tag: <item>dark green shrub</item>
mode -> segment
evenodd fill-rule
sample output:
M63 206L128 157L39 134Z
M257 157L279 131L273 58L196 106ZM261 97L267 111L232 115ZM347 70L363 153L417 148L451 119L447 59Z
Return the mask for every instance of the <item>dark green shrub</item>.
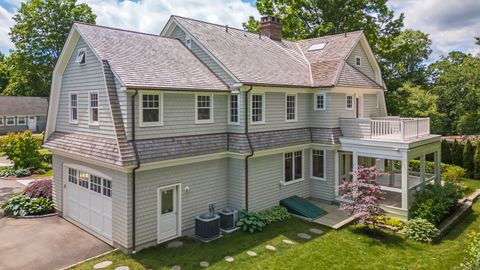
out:
M405 223L404 229L402 231L407 238L417 241L424 242L431 242L438 236L439 232L435 225L424 219L416 218L417 219L412 219Z
M442 163L450 164L452 163L451 150L451 145L448 141L444 140L442 140L441 145L441 159Z
M4 210L5 215L10 216L25 216L28 214L27 210L30 203L30 199L28 196L21 194L15 194L10 198L9 198L5 204L1 206Z
M275 206L258 212L258 215L264 222L267 225L271 223L279 221L283 221L291 217L290 216L290 215L285 207L279 206Z
M0 168L0 177L4 177L15 176L16 174L16 170L12 167L4 167Z
M464 262L460 265L459 269L466 270L475 270L480 269L480 233L478 232L473 232L469 234L470 238L470 242L466 250L467 256Z
M32 170L21 168L16 170L15 171L15 175L18 177L23 177L30 176L32 174L31 171Z
M452 155L452 164L460 166L463 166L463 149L461 145L462 144L459 144L457 140L454 140L454 142L452 146L451 157Z
M257 231L262 231L266 224L258 214L253 212L242 211L240 214L240 217L237 223L237 226L241 227L243 231L247 231L251 233L253 233Z
M10 133L3 139L2 148L9 160L11 160L14 164L14 169L25 168L36 168L40 167L42 159L38 151L40 146L39 140L28 130L20 134Z
M35 198L31 199L31 200L27 207L27 211L28 215L41 215L51 213L54 211L54 208L52 200L46 198L38 197L40 198Z
M47 164L52 164L52 153L48 150L45 149L41 149L38 151L42 159L42 161L46 163Z
M475 150L473 146L469 140L468 139L464 146L463 155L463 167L466 171L466 175L468 178L472 178L474 174L474 164L473 160L475 152Z
M474 160L474 178L476 179L480 179L480 145L477 141L477 146L475 152L473 160Z
M428 186L423 190L416 194L416 198L410 210L410 214L412 218L422 218L436 225L437 225L451 213L457 209L458 205L458 200L464 196L463 188L456 184L447 182L442 186L440 185Z

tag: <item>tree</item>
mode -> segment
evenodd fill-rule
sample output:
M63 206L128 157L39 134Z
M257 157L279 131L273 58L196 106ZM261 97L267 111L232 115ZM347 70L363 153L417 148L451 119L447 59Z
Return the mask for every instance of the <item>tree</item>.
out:
M16 134L14 133L10 133L3 139L2 144L2 149L5 153L9 160L13 161L13 167L16 169L38 169L41 165L41 156L39 152L40 144L41 144L29 130Z
M8 83L8 77L9 77L7 68L6 59L5 55L1 52L0 53L0 96Z
M260 29L259 28L260 24L259 21L255 20L254 16L249 16L249 18L247 22L243 22L242 25L245 30L249 32L256 33L258 33Z
M65 42L71 27L75 21L95 24L96 16L92 12L90 7L86 4L77 4L75 0L32 0L23 3L16 14L13 16L14 24L11 29L10 36L15 47L14 51L7 61L9 68L9 82L2 94L12 95L48 96L51 80L52 72Z
M451 146L449 142L444 139L441 143L441 162L444 163L448 164L452 164L451 150Z
M472 178L474 174L474 165L473 160L475 152L475 150L470 141L468 139L464 146L463 155L463 166L466 170L466 175L468 178Z
M476 37L475 40L476 38L476 44L479 45L480 45L480 37Z
M476 147L476 148L474 156L474 176L475 179L480 179L480 146L478 141L477 140Z
M456 139L455 139L453 144L451 153L452 155L452 164L457 165L463 167L463 149Z
M355 215L357 218L357 223L362 224L371 225L375 228L378 221L378 217L382 215L384 212L380 205L380 201L385 199L382 197L385 193L380 188L375 179L382 174L381 172L374 167L360 167L352 173L356 175L356 179L350 182L344 181L339 187L340 191L345 192L342 196L343 198L354 201L351 203L347 203L341 204L341 208L350 212L350 215Z

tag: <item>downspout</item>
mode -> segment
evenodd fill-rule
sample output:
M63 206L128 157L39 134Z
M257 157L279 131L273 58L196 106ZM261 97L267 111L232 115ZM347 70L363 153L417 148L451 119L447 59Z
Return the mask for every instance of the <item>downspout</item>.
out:
M254 86L250 86L250 87L245 93L245 123L245 132L246 136L249 146L250 150L250 154L246 156L245 163L245 210L248 211L249 207L248 203L249 199L248 194L249 193L248 189L249 185L249 181L248 172L249 172L248 167L248 159L254 155L254 149L253 149L249 135L248 127L250 126L248 125L249 121L248 107L249 99L249 94Z
M132 145L134 150L136 162L136 166L132 170L132 254L136 254L136 210L135 212L136 206L136 171L140 166L140 161L137 149L135 137L135 129L136 125L135 118L135 99L138 94L138 90L135 90L134 94L131 98L131 104L132 126Z

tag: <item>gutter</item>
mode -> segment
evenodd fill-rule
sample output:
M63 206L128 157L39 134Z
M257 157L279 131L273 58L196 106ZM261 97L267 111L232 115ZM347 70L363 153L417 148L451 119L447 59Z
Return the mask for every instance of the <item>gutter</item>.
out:
M135 154L136 161L136 165L132 170L132 254L136 254L136 211L135 213L136 207L136 170L140 168L140 161L136 144L135 135L135 125L136 127L135 118L135 99L138 94L138 90L135 90L135 92L132 96L131 104L132 126L132 143Z
M245 98L245 133L249 146L250 150L250 154L246 156L245 161L245 209L248 213L249 206L248 201L249 201L248 190L249 186L248 167L249 163L248 160L253 156L255 152L251 143L251 141L249 135L248 127L249 119L248 108L249 98L249 94L253 88L254 87L250 85L250 89L246 91Z

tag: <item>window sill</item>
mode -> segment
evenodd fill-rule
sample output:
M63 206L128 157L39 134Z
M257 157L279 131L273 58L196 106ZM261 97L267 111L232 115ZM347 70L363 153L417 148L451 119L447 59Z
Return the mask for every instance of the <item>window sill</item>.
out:
M263 122L250 122L251 125L260 125L265 124L265 121L261 121Z
M144 127L162 127L163 125L164 124L160 122L150 123L144 123L140 122L139 125L139 127L143 128Z
M196 119L195 124L213 124L214 122L213 120L209 120L205 121L201 120L197 120Z
M292 119L294 120L285 120L285 122L290 123L298 122L298 120L296 119Z
M93 126L98 127L99 125L99 123L97 122L91 122L90 121L89 126Z
M240 126L240 123L238 122L229 122L228 125L236 126Z
M311 176L311 179L315 180L320 181L326 182L326 178L325 177L321 178L322 177Z
M286 186L298 183L304 181L304 178L300 178L302 179L293 180L288 182L282 181L281 180L281 185L284 186Z
M314 108L314 111L326 111L326 108L321 109L317 108Z
M77 125L78 123L78 121L69 121L70 124Z

